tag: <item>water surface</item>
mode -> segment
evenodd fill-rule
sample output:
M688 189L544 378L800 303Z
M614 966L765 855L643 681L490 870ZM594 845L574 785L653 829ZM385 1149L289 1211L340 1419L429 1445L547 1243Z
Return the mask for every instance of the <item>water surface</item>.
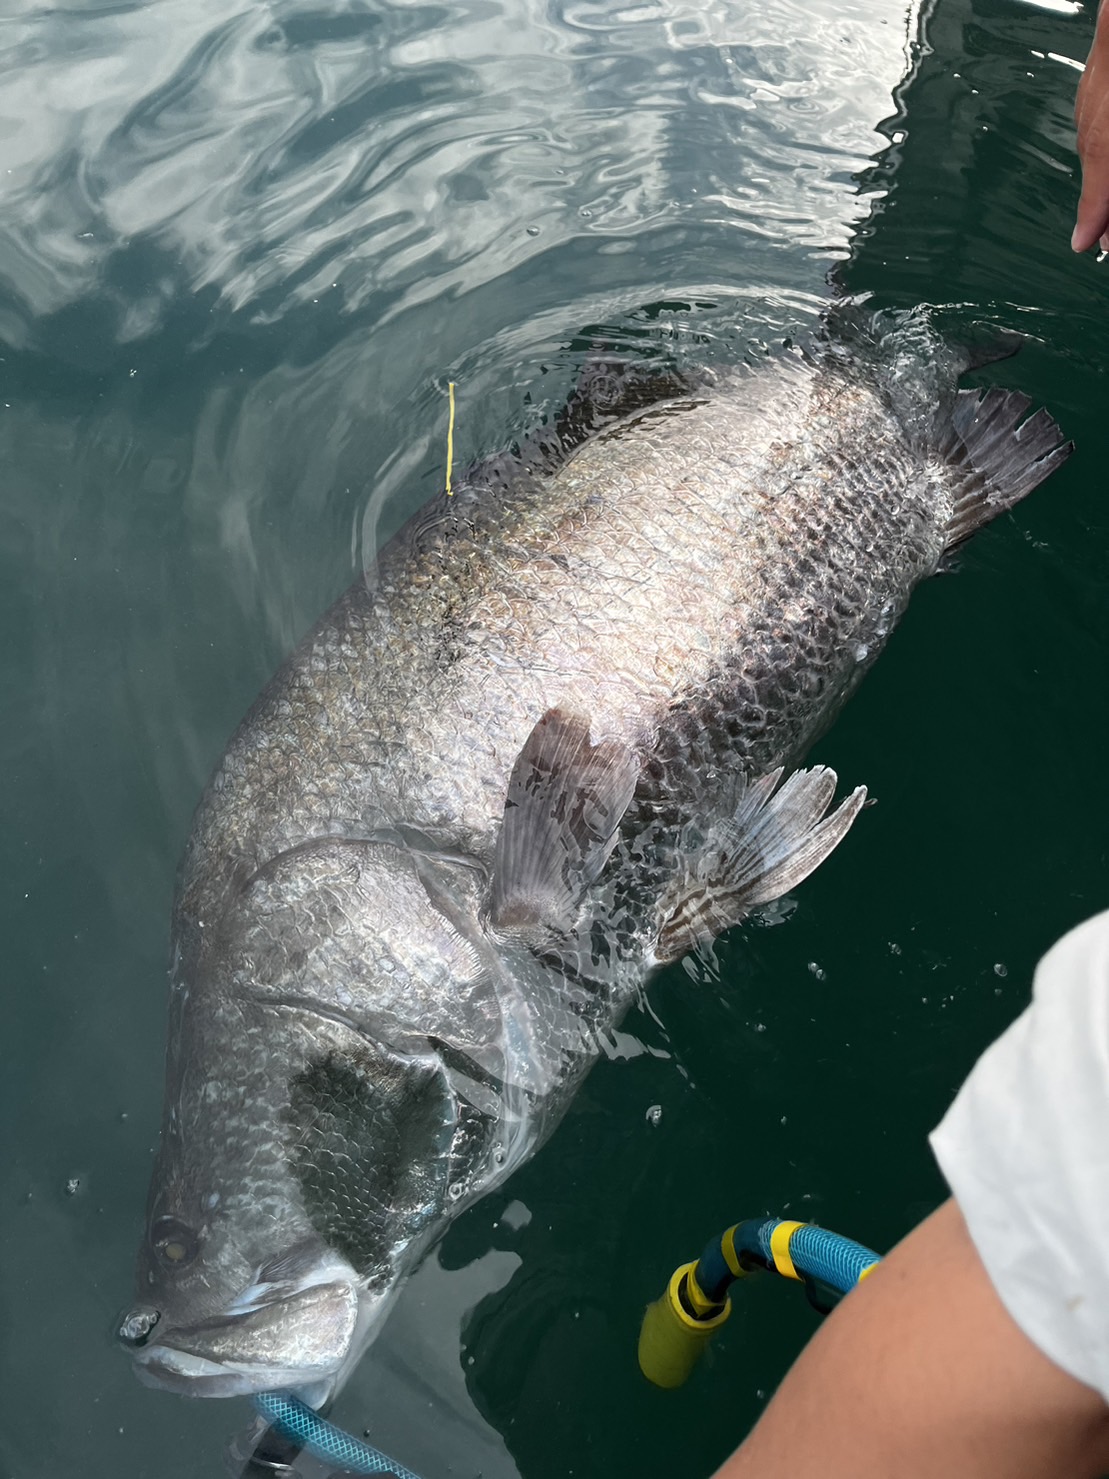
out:
M989 373L1049 405L1079 450L1052 483L966 548L956 575L930 582L817 757L878 797L834 859L783 909L663 977L541 1155L455 1227L340 1400L338 1414L427 1476L707 1475L752 1422L813 1323L801 1298L769 1281L748 1290L706 1367L676 1395L648 1389L633 1364L639 1314L674 1266L735 1217L788 1210L886 1248L943 1195L924 1140L977 1053L1025 1003L1033 962L1059 932L1106 903L1106 498L1107 268L1068 253L1077 184L1070 111L1093 8L1012 0L939 0L919 13L878 0L661 0L627 7L576 0L484 0L445 4L77 0L51 7L14 0L0 25L0 561L5 1046L0 1293L3 1479L191 1479L225 1472L227 1442L250 1421L245 1403L194 1403L139 1388L110 1336L127 1296L160 1107L167 928L175 866L198 795L231 730L282 654L443 478L447 381L458 382L458 461L499 447L561 401L590 342L626 343L688 363L728 361L814 324L830 272L884 306L932 303L954 334L987 321L1030 336L1020 358Z

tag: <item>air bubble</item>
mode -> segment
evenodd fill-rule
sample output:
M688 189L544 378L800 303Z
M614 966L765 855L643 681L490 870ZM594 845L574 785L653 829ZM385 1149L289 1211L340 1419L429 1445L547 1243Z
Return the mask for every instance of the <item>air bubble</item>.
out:
M461 1198L464 1188L462 1182L455 1182L450 1185L448 1189L448 1195L451 1201L456 1201Z

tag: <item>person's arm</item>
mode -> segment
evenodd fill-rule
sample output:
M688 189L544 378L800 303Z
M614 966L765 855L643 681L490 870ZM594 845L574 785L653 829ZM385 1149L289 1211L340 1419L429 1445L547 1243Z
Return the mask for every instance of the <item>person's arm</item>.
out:
M1101 4L1094 40L1077 93L1075 112L1078 140L1077 146L1082 168L1082 188L1072 242L1075 251L1084 252L1100 241L1103 248L1109 249L1109 4Z
M1109 1409L1099 1394L1056 1367L1023 1333L1003 1307L978 1256L956 1203L950 1199L906 1238L832 1313L797 1360L749 1438L718 1472L717 1479L1093 1479L1109 1473Z

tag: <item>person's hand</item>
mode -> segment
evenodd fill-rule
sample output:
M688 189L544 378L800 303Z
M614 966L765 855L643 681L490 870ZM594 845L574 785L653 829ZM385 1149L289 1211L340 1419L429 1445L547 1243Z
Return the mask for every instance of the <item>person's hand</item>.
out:
M1075 107L1078 152L1082 168L1082 188L1071 246L1076 252L1084 252L1099 241L1103 250L1109 250L1109 0L1100 7L1094 40L1078 90Z

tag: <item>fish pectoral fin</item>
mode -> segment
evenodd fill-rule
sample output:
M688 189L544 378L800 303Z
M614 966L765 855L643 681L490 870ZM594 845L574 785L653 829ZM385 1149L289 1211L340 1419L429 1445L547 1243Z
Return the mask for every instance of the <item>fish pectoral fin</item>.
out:
M587 719L553 708L537 722L518 756L511 775L494 858L489 917L494 929L527 931L539 928L565 934L573 928L583 896L600 874L616 842L620 822L632 798L640 771L640 762L628 747L614 740L592 744Z
M956 397L949 428L940 452L954 481L954 507L946 531L946 552L950 552L977 530L1029 494L1066 460L1073 448L1044 408L1023 420L1032 403L1023 393L992 387L986 390L960 390Z
M866 799L866 787L859 787L828 815L837 780L835 772L823 766L792 773L780 788L781 768L747 783L731 818L711 829L703 845L687 859L684 868L662 899L656 957L661 964L675 960L738 922L758 906L773 901L801 883L826 858L846 834Z

